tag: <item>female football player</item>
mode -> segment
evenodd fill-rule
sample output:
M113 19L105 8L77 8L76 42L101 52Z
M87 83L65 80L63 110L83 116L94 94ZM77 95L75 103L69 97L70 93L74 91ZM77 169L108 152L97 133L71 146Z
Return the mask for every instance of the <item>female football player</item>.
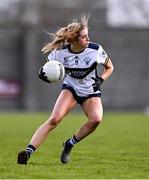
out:
M101 99L101 93L100 89L101 85L112 73L113 69L113 65L110 59L106 53L103 49L101 45L91 42L90 41L88 31L88 17L82 15L81 22L74 21L66 27L61 28L54 34L52 34L54 37L53 41L43 47L42 51L49 54L47 58L49 60L58 60L64 65L66 73L65 77L63 82L62 89L53 109L51 115L48 120L39 127L34 134L30 142L25 151L19 152L17 162L19 164L26 164L32 153L40 146L50 133L63 119L75 106L77 103L81 105L83 111L86 115L87 119L76 132L74 135L73 135L63 143L63 150L61 154L60 159L62 163L67 163L70 159L70 153L73 147L80 141L85 138L95 130L102 120L103 114L103 109ZM102 74L97 74L97 65L102 64L104 68ZM39 76L42 80L46 81L44 73L40 72Z

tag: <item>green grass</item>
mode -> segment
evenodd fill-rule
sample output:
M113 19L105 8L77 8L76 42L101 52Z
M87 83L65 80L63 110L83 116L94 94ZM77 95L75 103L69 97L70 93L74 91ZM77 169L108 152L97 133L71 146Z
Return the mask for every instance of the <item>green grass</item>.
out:
M122 179L145 179L149 178L149 116L137 113L105 113L102 124L97 128L95 132L79 143L76 146L73 150L71 156L71 160L69 164L64 165L59 162L59 158L62 148L62 142L74 133L85 119L85 115L72 113L68 115L60 125L49 135L47 139L37 150L32 156L27 166L24 166L16 164L16 160L18 151L24 150L29 142L32 135L38 126L48 118L49 114L47 113L1 113L0 118L0 178L15 179L90 179Z

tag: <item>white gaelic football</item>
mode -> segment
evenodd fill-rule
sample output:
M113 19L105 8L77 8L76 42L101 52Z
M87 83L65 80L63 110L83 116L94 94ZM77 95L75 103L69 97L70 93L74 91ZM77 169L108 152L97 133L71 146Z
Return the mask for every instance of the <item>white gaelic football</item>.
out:
M43 70L42 71L44 72L47 79L50 83L52 82L56 82L61 80L63 79L65 74L65 70L63 64L58 61L54 60L51 60L47 62L46 63L43 67Z

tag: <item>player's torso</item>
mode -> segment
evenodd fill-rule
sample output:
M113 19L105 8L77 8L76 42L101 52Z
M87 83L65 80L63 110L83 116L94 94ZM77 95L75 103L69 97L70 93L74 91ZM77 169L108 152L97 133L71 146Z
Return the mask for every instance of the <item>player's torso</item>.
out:
M79 53L73 53L71 52L67 49L65 49L57 51L56 56L57 56L56 59L57 59L65 66L63 67L72 68L89 68L96 60L96 56L97 52L96 51L92 51L91 49L86 48L83 52Z
M64 79L64 83L73 87L78 95L82 96L86 96L89 94L95 93L93 90L92 84L94 83L93 79L90 77L95 77L95 71L97 63L97 49L89 48L87 48L83 51L79 53L74 53L69 50L69 48L64 48L59 50L58 50L54 53L52 58L57 60L61 62L64 66L66 71L67 71Z

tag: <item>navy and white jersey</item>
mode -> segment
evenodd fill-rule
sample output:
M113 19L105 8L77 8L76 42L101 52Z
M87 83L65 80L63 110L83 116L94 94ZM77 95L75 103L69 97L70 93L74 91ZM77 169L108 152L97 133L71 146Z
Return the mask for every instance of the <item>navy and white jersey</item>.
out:
M93 94L100 93L100 90L94 92L92 84L96 82L90 77L96 77L97 75L97 65L100 64L106 64L108 57L106 53L103 49L101 45L90 42L87 48L86 48L81 52L77 53L71 52L69 44L64 47L58 50L54 50L49 54L48 59L49 60L56 60L60 62L64 65L66 74L63 83L73 88L78 96L86 97L90 94Z

